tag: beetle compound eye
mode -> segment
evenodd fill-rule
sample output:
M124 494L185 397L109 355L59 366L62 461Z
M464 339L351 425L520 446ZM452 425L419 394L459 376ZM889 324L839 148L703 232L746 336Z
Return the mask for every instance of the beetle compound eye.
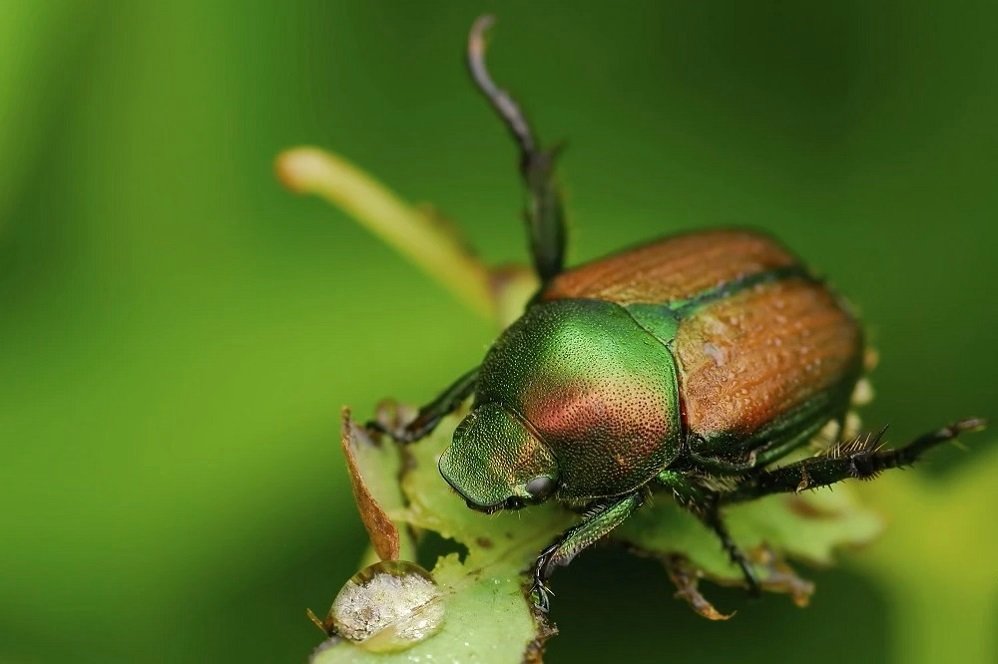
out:
M543 500L551 495L555 487L554 481L549 476L537 476L532 479L526 484L525 489L534 500Z

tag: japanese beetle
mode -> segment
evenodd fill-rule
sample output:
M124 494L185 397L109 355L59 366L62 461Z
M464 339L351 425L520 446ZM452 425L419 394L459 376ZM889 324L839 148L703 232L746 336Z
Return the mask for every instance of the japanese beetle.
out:
M400 442L417 442L472 395L474 403L439 461L439 473L474 509L486 512L518 508L552 499L582 510L581 521L539 554L533 572L535 602L540 609L548 610L547 580L555 566L567 565L576 555L627 519L653 490L665 489L716 533L732 561L741 568L750 591L759 590L751 565L728 533L720 509L727 504L828 485L850 478L871 479L883 470L911 464L929 448L985 424L976 418L959 421L892 450L881 447L879 434L848 438L843 429L852 394L863 374L864 340L860 325L845 302L795 256L771 238L755 232L730 229L689 233L642 245L567 271L563 269L565 237L562 201L553 175L557 151L542 149L516 102L493 82L484 63L484 33L492 23L489 16L475 22L468 42L468 64L472 78L519 145L520 169L528 195L526 215L534 266L542 284L521 317L502 333L478 367L465 374L402 429L387 432ZM818 455L776 467L777 463L831 425L838 440Z

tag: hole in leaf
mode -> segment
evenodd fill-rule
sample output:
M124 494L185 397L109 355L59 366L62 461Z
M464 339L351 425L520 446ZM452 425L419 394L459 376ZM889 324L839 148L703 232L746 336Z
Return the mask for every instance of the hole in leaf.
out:
M418 547L417 562L426 569L433 569L438 558L453 553L457 553L461 563L464 562L469 552L468 547L452 539L443 537L436 532L426 531L421 534Z

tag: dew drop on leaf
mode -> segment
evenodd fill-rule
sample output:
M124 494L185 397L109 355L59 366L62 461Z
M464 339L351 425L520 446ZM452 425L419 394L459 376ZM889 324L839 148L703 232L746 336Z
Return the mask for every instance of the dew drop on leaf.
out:
M329 621L338 635L371 652L387 652L404 650L428 638L438 632L444 622L444 606L440 589L427 571L415 563L395 560L378 562L361 570L346 583L337 596L330 610Z

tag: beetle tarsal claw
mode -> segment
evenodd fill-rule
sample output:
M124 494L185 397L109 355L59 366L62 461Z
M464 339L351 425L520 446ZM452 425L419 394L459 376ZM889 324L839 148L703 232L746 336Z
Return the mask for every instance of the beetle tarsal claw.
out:
M535 576L534 582L530 590L534 606L537 610L545 614L549 613L550 605L549 597L556 596L554 592L539 579Z
M535 608L543 613L549 612L549 598L556 595L544 582L550 575L550 569L552 562L551 555L555 545L553 545L539 555L533 569L533 583L531 587L530 592Z

